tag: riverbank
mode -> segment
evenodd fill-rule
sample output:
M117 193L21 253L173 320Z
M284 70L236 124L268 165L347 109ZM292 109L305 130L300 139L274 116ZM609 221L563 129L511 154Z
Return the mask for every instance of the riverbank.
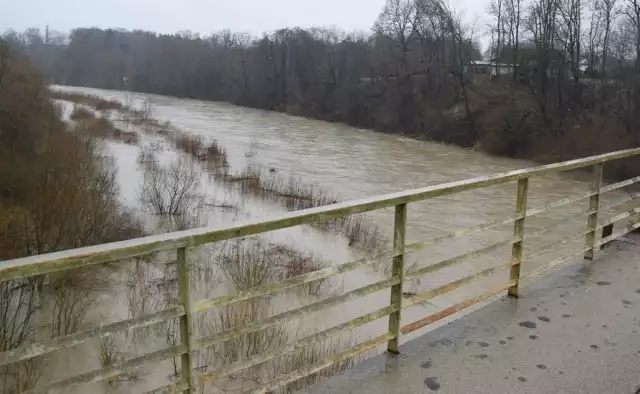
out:
M112 155L113 163L118 170L117 180L126 192L134 182L135 198L121 196L144 224L148 234L206 226L215 226L275 210L292 210L334 203L337 197L313 185L309 186L296 178L273 174L257 166L248 166L243 169L230 168L226 150L213 139L195 135L168 122L154 119L152 106L147 101L113 100L85 94L54 91L49 95L63 106L71 121L82 131L88 124L100 124L100 129L86 136L99 139ZM376 252L385 247L387 237L380 234L377 224L362 214L347 218L322 222L309 227L292 229L189 249L189 264L193 271L192 296L198 299L232 293L326 268L333 264ZM107 314L112 319L142 316L155 309L169 307L176 299L176 281L171 258L163 253L134 261L125 261L113 266L114 279L107 287L115 293L123 293L124 299L112 299L112 305L95 305L85 323L91 325L95 314ZM386 271L382 268L363 273L347 273L344 277L322 280L271 296L212 310L195 323L195 330L202 336L234 328L248 321L258 320L327 296L338 295L365 282L380 280ZM201 372L211 371L286 344L325 324L334 324L362 307L361 299L344 305L340 313L318 313L307 316L304 322L282 324L203 350L195 362L195 367ZM206 384L203 390L244 391L254 383L305 367L346 347L356 338L367 338L370 327L340 335L272 361ZM101 367L110 366L126 359L126 350L176 343L176 325L171 322L156 328L100 342ZM174 359L172 367L163 366L110 380L110 386L152 388L168 376L170 381L179 375ZM296 383L287 389L305 387L320 378L341 371L359 360L354 358L312 377ZM47 366L45 380L67 376L69 372ZM82 357L91 365L91 346L86 346Z
M173 126L168 122L160 122L152 117L152 108L148 101L136 104L104 99L96 96L52 90L49 95L54 99L66 101L76 104L70 117L84 130L87 124L102 126L89 128L93 137L121 141L138 146L139 133L154 135L169 143L171 147L201 165L205 171L209 172L215 181L229 189L238 190L241 195L264 199L277 204L289 210L297 210L317 207L337 203L342 198L312 184L306 184L294 176L276 173L275 169L264 168L249 161L243 169L234 171L230 168L226 150L214 139L210 138L206 141L201 137L184 132ZM315 224L316 228L341 234L347 238L349 244L370 254L383 250L388 240L380 233L377 224L368 219L366 215L360 214L337 220L332 220ZM144 164L154 164L157 160L153 148L142 146L137 162ZM173 206L165 207L164 201L158 201L157 196L152 203L152 211L158 215L168 214L173 215L186 213L172 211ZM115 126L110 119L114 119L114 113L108 111L115 111L119 124L139 126L137 132L124 130ZM250 149L244 155L247 159L255 153ZM147 185L147 189L157 189L158 185ZM98 112L92 114L86 107ZM219 205L214 202L207 205L214 206ZM162 196L168 199L174 196Z
M84 121L76 126L67 124L63 111L48 98L46 82L25 57L7 50L0 41L0 153L0 261L139 237L144 234L141 224L129 210L121 204L113 166L101 145L86 135L103 133L105 122L88 122L87 113L75 113ZM7 355L13 350L49 338L67 335L81 330L91 309L100 301L97 295L104 290L108 269L81 269L0 281L0 354ZM41 358L29 358L19 362L0 365L0 394L20 393L31 390L49 370L48 361Z
M100 140L120 188L120 200L136 213L150 234L194 227L230 225L238 220L276 215L280 212L331 203L336 199L350 199L530 166L528 162L498 158L459 148L279 114L216 103L114 91L56 87L77 95L98 97L82 103L60 102L76 126L97 124L102 127L93 135ZM188 250L188 262L193 271L193 299L203 299L245 290L255 286L360 258L368 254L366 243L351 239L349 228L358 229L358 221L329 222L320 227L302 226L230 242L222 242ZM91 292L97 301L88 311L81 328L138 317L175 304L175 254L162 253L135 260L109 264L100 288ZM411 204L407 230L408 242L433 238L444 232L468 227L513 214L514 194L513 185L500 185L475 192ZM356 271L294 291L286 291L254 303L243 303L211 311L195 323L197 335L210 335L331 296L343 294L388 278L388 261L382 261L368 269ZM193 361L200 371L212 371L263 352L388 304L389 292L381 291L328 310L306 316L302 321L290 322L213 348ZM176 342L176 325L167 324L84 345L48 361L41 383L111 365ZM387 320L381 319L323 343L312 350L291 355L244 373L217 380L210 389L237 392L340 351L351 343L368 339L387 329ZM512 236L512 226L506 226L405 256L408 269L420 268ZM123 375L89 388L96 392L132 388L146 390L173 379L178 373L176 360L165 365L155 365L131 375ZM414 280L405 287L408 293L425 291L507 259L511 252L506 247L423 280ZM567 176L544 176L530 183L532 207L584 192L589 185ZM184 204L158 204L151 191L164 184L175 175L186 185L199 184L196 189L188 188L187 215L173 215L184 210ZM412 321L446 307L477 289L469 288L406 309L402 318ZM383 210L368 215L388 240L392 229L393 211ZM526 221L532 231L558 218L552 212ZM534 269L550 259L552 254L533 257L522 271ZM563 212L580 220L564 220L563 226L585 227L576 209ZM551 241L554 234L527 242L532 249ZM557 252L583 245L579 239L562 245ZM115 104L97 104L102 100L134 105L123 111ZM503 270L490 280L502 280L509 275ZM330 374L360 360L351 360ZM313 380L294 385L298 389ZM605 201L618 195L602 196Z
M497 156L529 160L542 164L564 161L617 150L636 147L639 143L634 136L617 127L612 126L615 120L602 114L596 116L587 114L576 116L565 124L566 131L561 133L549 133L540 131L547 129L527 86L514 84L509 78L491 80L483 76L477 76L468 81L470 87L468 96L471 119L463 114L461 101L451 105L447 110L440 111L428 133L415 129L401 129L389 127L363 118L351 119L332 113L324 113L297 106L280 106L272 108L241 101L227 101L231 104L251 108L352 126L392 135L397 135L418 140L450 144ZM605 178L613 180L627 179L640 173L640 159L632 158L619 163L611 163L603 169ZM168 95L175 98L196 99L192 96ZM475 130L470 131L471 124Z

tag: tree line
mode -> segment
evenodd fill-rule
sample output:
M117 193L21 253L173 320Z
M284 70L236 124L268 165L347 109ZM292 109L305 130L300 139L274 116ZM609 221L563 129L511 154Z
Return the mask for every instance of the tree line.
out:
M21 47L55 83L113 89L122 89L210 100L221 100L241 105L342 122L383 131L454 143L465 147L478 146L493 153L553 160L593 153L603 149L637 145L639 117L635 110L639 90L640 56L640 3L636 0L493 0L487 11L489 25L470 24L439 0L388 0L369 33L345 33L333 28L287 28L257 37L223 30L205 37L188 32L165 34L115 29L79 28L66 35L29 28L25 33L7 32L3 37ZM477 39L483 34L491 36L489 48L482 54ZM613 133L620 142L612 145L605 133ZM576 147L575 139L585 136L590 140ZM570 153L560 146L571 146Z

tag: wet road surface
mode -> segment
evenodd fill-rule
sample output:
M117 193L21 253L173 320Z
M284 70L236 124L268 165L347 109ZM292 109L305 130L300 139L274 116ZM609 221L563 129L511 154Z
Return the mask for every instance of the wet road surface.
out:
M403 345L399 356L381 355L303 392L308 394L331 393L369 394L380 393L555 393L582 394L586 393L613 394L635 393L640 384L640 234L613 243L597 255L595 262L577 261L522 289L520 299L502 298L462 318Z

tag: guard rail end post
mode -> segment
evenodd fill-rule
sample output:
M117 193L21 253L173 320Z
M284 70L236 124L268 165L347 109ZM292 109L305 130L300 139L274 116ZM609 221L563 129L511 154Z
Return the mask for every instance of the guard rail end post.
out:
M600 190L602 181L603 163L599 163L594 165L593 166L593 177L590 191L596 193L590 197L589 204L589 209L591 213L588 217L587 222L587 231L585 238L585 247L587 249L584 255L584 259L589 260L594 260L594 253L596 238L596 230L598 223L598 213L600 197Z
M508 295L512 297L518 297L518 292L523 250L524 222L525 222L527 199L529 178L523 178L518 181L517 187L516 210L516 214L518 218L514 223L514 235L520 238L520 240L512 245L512 252L510 274L509 281L514 284L508 289Z
M400 283L396 284L391 287L390 305L396 307L396 311L389 315L389 332L395 336L387 342L387 350L389 353L398 354L401 320L401 308L403 287L404 271L405 232L406 228L407 204L400 204L395 207L394 232L393 243L393 250L396 255L393 259L392 266L392 277L400 276Z

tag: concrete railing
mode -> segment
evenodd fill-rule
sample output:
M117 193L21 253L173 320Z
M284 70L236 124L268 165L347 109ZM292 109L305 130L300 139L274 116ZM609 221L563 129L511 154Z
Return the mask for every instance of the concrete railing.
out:
M640 149L629 149L576 160L470 179L289 213L269 219L258 220L223 228L204 228L170 233L0 262L0 281L29 277L133 258L155 252L177 250L178 306L138 318L118 322L15 348L0 354L0 367L21 362L62 349L76 346L95 338L102 338L176 318L180 324L180 344L42 387L33 392L54 392L63 391L73 385L107 380L144 365L181 357L181 376L177 381L151 392L192 392L199 382L216 380L288 354L302 347L388 316L388 329L385 334L358 344L309 367L290 373L248 391L254 393L263 393L282 387L384 343L389 352L397 352L401 335L414 331L506 290L510 296L518 296L518 286L522 279L520 273L526 218L589 198L585 230L568 238L585 237L585 247L548 263L528 276L536 276L579 255L591 260L598 247L640 226L640 222L628 225L613 235L611 225L640 213L639 207L629 210L598 224L600 194L638 183L639 177L605 186L601 186L603 164L609 161L640 155ZM347 216L389 207L395 207L395 217L392 250L233 294L200 300L190 300L189 269L186 256L189 247ZM379 260L391 260L391 276L378 282L209 336L196 338L192 333L194 314L282 291L368 266ZM374 293L390 287L390 304L375 311L313 334L277 349L226 365L214 371L197 373L191 365L193 352L212 346ZM432 198L517 181L516 210L514 216L443 234L434 238L409 244L404 241L408 204ZM510 224L514 226L514 236L497 243L409 272L404 267L404 255L440 243ZM592 166L593 182L589 192L527 210L528 183L531 177ZM512 247L512 257L508 263L489 268L422 293L403 299L403 283L508 246ZM473 297L406 325L401 325L402 310L464 286L487 276L504 266L510 267L510 275L499 285ZM534 252L538 254L566 241L560 239ZM637 194L632 195L609 206L613 208L635 199ZM607 235L598 240L596 234L602 228Z

